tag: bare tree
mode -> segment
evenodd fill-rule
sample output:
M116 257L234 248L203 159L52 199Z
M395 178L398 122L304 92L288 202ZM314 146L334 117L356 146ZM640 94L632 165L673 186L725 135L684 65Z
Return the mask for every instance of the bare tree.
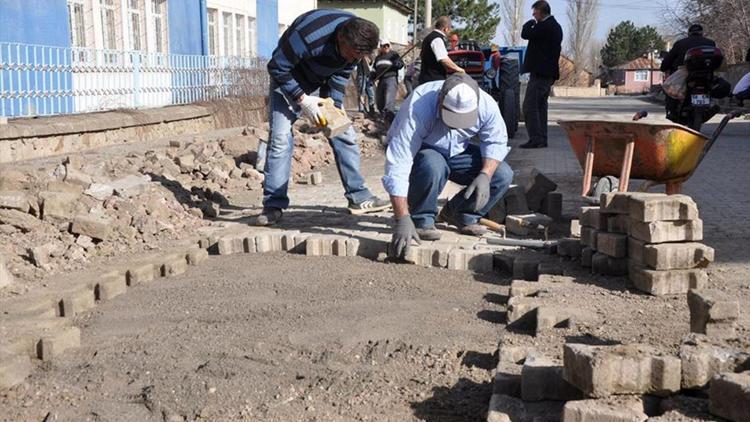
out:
M526 0L504 0L501 4L501 17L503 24L503 36L506 43L511 46L517 46L521 44L521 31L523 23L523 15L525 8Z
M568 40L568 51L574 63L574 78L577 80L590 61L591 43L593 34L596 28L599 12L599 2L591 0L568 0L567 11L567 16L570 26ZM579 84L585 81L577 81Z

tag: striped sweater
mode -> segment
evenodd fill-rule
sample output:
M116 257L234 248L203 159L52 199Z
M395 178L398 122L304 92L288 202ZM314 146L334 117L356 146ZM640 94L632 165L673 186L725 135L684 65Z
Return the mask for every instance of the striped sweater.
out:
M356 16L345 11L330 9L317 9L299 16L281 37L267 68L273 82L280 87L288 99L297 100L304 94L309 94L319 89L321 97L330 96L338 107L342 107L345 87L356 64L348 62L339 54L336 41L337 27Z

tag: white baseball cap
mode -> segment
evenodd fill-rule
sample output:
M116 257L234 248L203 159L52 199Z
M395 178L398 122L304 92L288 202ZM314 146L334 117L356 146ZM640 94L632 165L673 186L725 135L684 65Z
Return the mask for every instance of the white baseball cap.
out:
M380 47L381 47L385 45L390 45L390 43L388 39L384 38L382 39L380 39Z
M476 125L478 121L478 112L479 88L476 82L469 76L464 73L457 73L449 76L443 84L441 91L441 117L443 121L447 126L457 129L467 129Z

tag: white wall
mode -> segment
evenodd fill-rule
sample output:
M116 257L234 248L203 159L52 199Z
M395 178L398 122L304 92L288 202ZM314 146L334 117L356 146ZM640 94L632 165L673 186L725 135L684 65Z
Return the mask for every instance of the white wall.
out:
M304 13L317 8L317 0L278 0L279 24L288 26L300 15Z
M224 31L225 17L227 13L231 14L230 30L232 34L232 46L228 49L229 55L244 56L254 56L257 51L257 21L256 2L249 0L207 0L207 8L217 10L217 24L216 28L217 32L216 39L217 50L216 55L224 55L225 50L225 42ZM238 15L244 20L244 41L245 45L242 50L238 49L236 38L236 28ZM255 30L249 29L254 25Z

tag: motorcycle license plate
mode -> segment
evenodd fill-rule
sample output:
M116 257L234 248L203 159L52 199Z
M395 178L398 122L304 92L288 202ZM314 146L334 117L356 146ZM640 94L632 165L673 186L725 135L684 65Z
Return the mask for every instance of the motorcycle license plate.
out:
M691 101L692 105L697 106L706 106L710 105L710 97L707 95L692 95L691 97Z

